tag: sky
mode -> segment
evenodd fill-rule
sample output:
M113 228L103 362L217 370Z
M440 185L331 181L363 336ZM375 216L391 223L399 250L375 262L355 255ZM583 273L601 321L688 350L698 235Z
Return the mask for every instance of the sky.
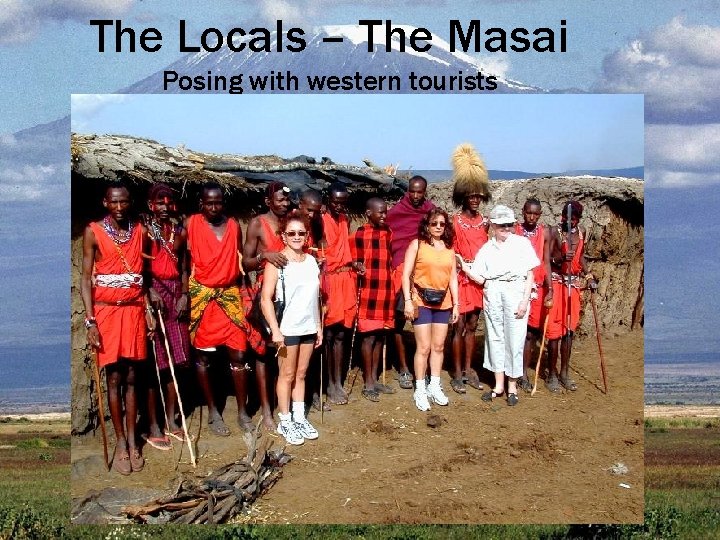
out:
M189 2L125 0L0 0L0 227L0 268L4 286L0 292L0 344L44 343L67 347L68 272L68 236L70 207L66 125L52 124L53 136L46 141L27 136L41 124L58 120L70 114L70 94L109 94L126 87L180 59L177 37L178 20L185 19L194 38L205 28L272 26L278 20L310 30L314 25L355 23L362 18L390 19L394 23L425 27L447 41L450 19L480 20L483 27L557 27L561 18L568 22L568 53L482 54L487 69L501 76L549 90L617 94L644 94L645 127L647 312L646 351L708 352L720 350L713 315L720 269L708 254L719 252L717 235L698 235L699 228L687 229L688 222L713 223L720 185L720 3L711 0L661 1L621 0L595 1L509 0L463 1L400 0L392 3L378 0L226 0ZM97 31L87 23L92 18L115 19L138 29L153 25L166 36L158 53L98 53ZM446 168L448 144L431 144L436 132L462 130L469 114L491 102L479 99L461 113L433 123L423 147L415 147L431 167ZM413 96L394 96L398 101L362 127L391 141L393 112L414 104ZM224 116L206 134L220 143L220 127L242 133L254 111L246 94L227 104L246 107L237 121ZM620 154L624 149L636 156L638 148L624 141L622 126L614 126L605 134L606 156L617 156L619 161L601 166L630 166ZM509 168L500 139L490 136L477 147L488 158L490 168ZM141 106L130 99L120 104L107 99L75 122L105 122L114 108ZM402 146L369 157L377 162L420 167ZM543 157L527 144L518 152L513 163L528 159L528 168ZM511 127L501 120L489 123L482 117L489 133L502 132L505 143ZM298 133L307 142L320 141L329 126ZM570 166L595 156L568 151L563 156ZM411 126L416 126L440 109L419 110ZM327 155L327 149L304 144L302 153ZM274 124L278 139L285 136L285 121ZM203 151L206 143L193 144L189 134L182 143ZM337 153L348 152L348 162L358 161L348 144ZM175 122L194 114L192 108L183 108ZM598 134L587 120L588 132L572 140ZM327 143L348 140L345 130ZM530 130L538 126L526 120L519 124ZM503 110L508 116L520 112L509 106ZM27 289L29 300L13 292ZM554 121L573 116L564 110ZM494 109L488 105L483 114L491 118ZM172 134L156 136L171 144ZM525 111L528 118L543 111ZM139 129L143 114L134 123ZM438 147L444 150L431 158Z
M229 95L73 95L72 100L72 130L79 133L126 134L153 139L169 146L183 145L195 151L252 155L274 154L287 158L302 154L315 157L328 156L338 163L361 165L365 157L381 165L394 164L417 170L449 169L451 151L461 142L473 142L490 169L559 172L576 169L605 169L641 166L643 162L643 97L639 95L492 95L488 96L444 95L403 96L393 95L342 95L338 96L298 95L249 95L240 100Z

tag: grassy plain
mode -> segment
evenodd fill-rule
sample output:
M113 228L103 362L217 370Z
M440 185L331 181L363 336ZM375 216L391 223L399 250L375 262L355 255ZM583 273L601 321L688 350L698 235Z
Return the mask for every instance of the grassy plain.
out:
M670 417L666 418L645 418L645 525L455 526L357 526L349 525L321 526L284 526L180 527L71 526L68 522L70 501L69 492L69 421L35 422L0 419L0 540L12 538L167 538L172 540L214 538L280 539L361 537L366 539L387 538L453 539L488 537L501 539L530 538L555 539L588 537L601 538L716 538L720 536L720 419L711 417Z

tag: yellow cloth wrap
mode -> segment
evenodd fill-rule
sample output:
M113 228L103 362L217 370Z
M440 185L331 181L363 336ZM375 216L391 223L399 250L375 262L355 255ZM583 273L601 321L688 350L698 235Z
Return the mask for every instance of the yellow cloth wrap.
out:
M247 324L245 314L242 304L239 287L235 285L228 287L211 288L203 285L191 276L189 280L190 314L190 322L189 329L191 338L194 339L196 331L198 327L203 314L206 308L213 299L225 313L232 322L242 329L247 329Z

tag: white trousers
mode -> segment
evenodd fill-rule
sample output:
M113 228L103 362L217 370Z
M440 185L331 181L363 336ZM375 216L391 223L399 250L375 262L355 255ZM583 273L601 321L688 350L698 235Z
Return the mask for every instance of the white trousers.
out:
M484 292L485 342L484 362L483 366L494 373L503 372L510 378L517 378L522 376L523 362L523 352L527 331L527 323L529 315L529 306L523 318L517 319L515 314L524 295L525 279L509 282L492 280L485 283Z

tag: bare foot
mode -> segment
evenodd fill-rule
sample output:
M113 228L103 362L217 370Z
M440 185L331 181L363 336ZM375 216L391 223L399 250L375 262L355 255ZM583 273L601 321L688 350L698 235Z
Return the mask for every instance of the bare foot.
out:
M238 413L237 419L237 423L241 430L247 432L254 431L255 427L253 423L251 418L245 413Z
M267 413L263 412L262 415L262 421L264 428L270 432L276 432L277 426L274 421L271 413Z

